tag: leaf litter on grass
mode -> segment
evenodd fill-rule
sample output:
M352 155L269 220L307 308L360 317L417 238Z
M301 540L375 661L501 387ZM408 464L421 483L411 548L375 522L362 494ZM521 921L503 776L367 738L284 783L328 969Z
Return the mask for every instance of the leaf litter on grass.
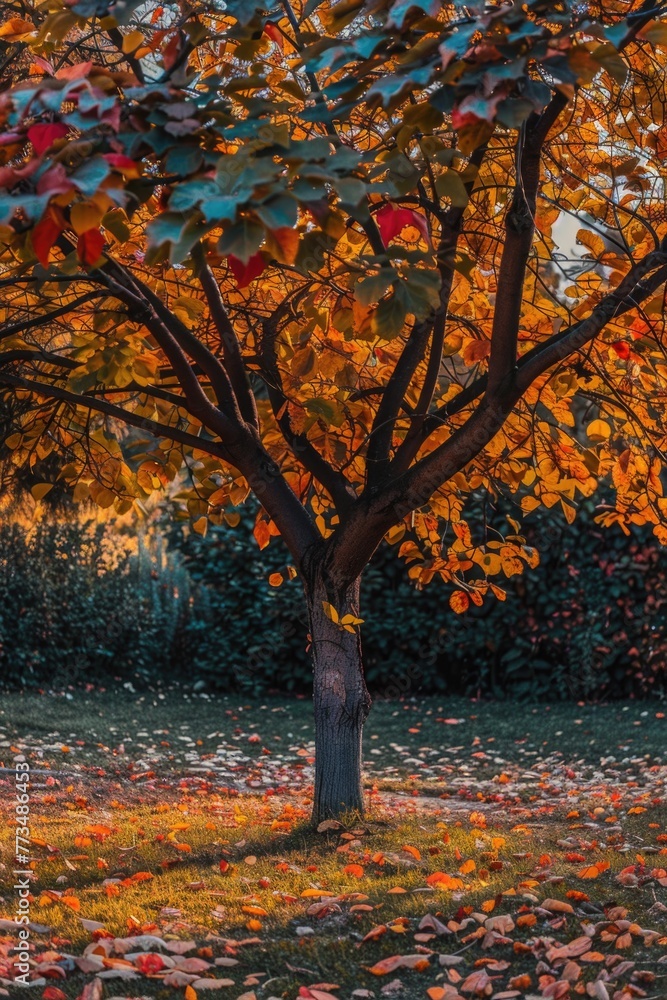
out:
M549 753L525 766L499 746L492 756L475 736L432 754L427 744L389 747L402 768L400 782L385 784L388 756L369 753L368 818L361 824L327 822L317 834L306 828L312 798L312 745L294 729L283 729L285 750L276 751L250 710L227 738L190 735L174 753L174 731L136 738L145 745L97 748L105 765L95 765L73 738L6 742L4 767L24 752L33 767L32 995L48 1000L222 996L247 1000L391 997L433 1000L586 997L604 1000L667 997L667 767L650 757L595 761ZM15 996L12 947L17 943L11 884L5 877L0 928L0 995ZM7 877L14 867L12 830L5 824L0 857ZM10 776L0 772L3 812L12 813ZM462 732L463 723L439 722L442 733Z

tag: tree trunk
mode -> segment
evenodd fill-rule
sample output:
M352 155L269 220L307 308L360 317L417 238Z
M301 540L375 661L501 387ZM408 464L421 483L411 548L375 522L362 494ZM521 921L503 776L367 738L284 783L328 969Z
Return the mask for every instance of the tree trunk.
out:
M331 604L341 619L346 615L359 616L359 580L355 581L342 596L336 595L319 579L307 589L314 672L314 704L316 755L313 818L315 823L350 812L363 813L363 796L361 778L362 752L362 732L371 704L363 673L359 627L350 632L332 620L325 612L324 602Z

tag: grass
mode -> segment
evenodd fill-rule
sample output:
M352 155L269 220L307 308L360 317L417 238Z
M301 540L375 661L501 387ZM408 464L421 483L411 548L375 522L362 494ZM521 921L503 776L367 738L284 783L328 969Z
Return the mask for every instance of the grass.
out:
M429 757L472 749L502 761L529 766L554 754L593 765L609 755L626 764L640 757L659 763L667 759L665 732L667 725L658 705L642 702L574 706L569 703L536 706L437 698L420 698L398 702L377 702L366 726L366 762L373 772L394 767L404 774L403 760L423 754L426 765ZM121 753L156 752L163 767L174 770L185 764L189 739L204 752L213 752L223 738L244 745L252 732L261 736L261 744L282 751L295 743L306 747L313 739L312 709L307 699L272 699L257 703L234 697L195 696L177 692L134 694L126 691L77 693L69 697L34 694L6 694L0 707L0 733L4 730L7 739L50 745L69 744L73 758L85 764L98 764Z
M586 994L586 985L622 970L608 997L667 997L666 953L667 819L665 804L664 721L657 706L551 706L549 710L433 699L376 705L367 728L368 816L319 835L309 827L312 729L307 701L251 703L235 700L90 692L70 700L33 695L5 697L0 712L0 752L5 768L21 750L32 761L33 920L51 929L33 937L37 951L66 970L66 978L48 981L75 999L95 973L77 970L67 955L80 955L92 940L91 920L116 939L143 932L194 944L185 957L225 961L202 974L234 980L214 996L306 997L314 984L335 984L329 993L344 1000L360 989L381 997L384 988L399 979L402 1000L445 997L445 986L465 997L498 993L542 997L562 978L565 960L549 958L548 940L563 944L590 933L593 959L578 960L579 974L564 995ZM104 981L104 996L182 998L186 990L143 975L138 979ZM421 947L426 970L397 969L381 977L367 970L386 957L417 954ZM481 922L507 913L515 926L493 944ZM13 829L3 821L0 848L6 876L13 870ZM428 912L449 926L450 933L430 936L418 926ZM13 915L12 879L3 879L1 915ZM0 796L4 821L14 805L7 772ZM491 982L478 993L469 977L486 969ZM545 900L560 900L573 910L566 913L543 908ZM446 887L428 878L439 871L459 880ZM457 966L440 965L439 955L460 957ZM620 907L628 914L630 942L626 941ZM361 941L375 927L385 927L374 940Z

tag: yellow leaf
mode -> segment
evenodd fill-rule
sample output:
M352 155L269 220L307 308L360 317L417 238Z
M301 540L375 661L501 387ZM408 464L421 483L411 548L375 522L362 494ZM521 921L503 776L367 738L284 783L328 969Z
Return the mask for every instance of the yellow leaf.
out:
M610 436L611 432L611 428L607 422L600 419L596 419L589 424L586 430L589 439L597 443L607 440Z
M340 621L340 618L338 612L329 602L323 601L322 604L325 615L333 622L337 625Z
M297 351L293 357L290 366L292 375L304 382L308 380L316 372L318 358L316 352L310 345L306 345Z
M91 229L95 229L99 228L102 216L102 212L98 206L91 201L75 203L70 210L70 221L73 229L79 235L86 232Z
M34 499L39 501L45 497L53 488L53 484L47 483L40 483L32 487L31 492Z
M193 987L188 984L185 989L184 1000L197 1000L197 994Z
M123 39L122 48L123 53L127 54L135 51L144 40L144 36L142 32L137 30L134 30L125 35Z
M363 619L356 617L351 614L346 614L341 620L341 624L359 624L363 623Z

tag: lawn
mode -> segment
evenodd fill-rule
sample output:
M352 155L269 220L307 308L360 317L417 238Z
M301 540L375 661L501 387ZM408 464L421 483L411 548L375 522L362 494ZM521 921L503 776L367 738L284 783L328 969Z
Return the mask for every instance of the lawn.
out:
M9 980L10 948L16 943L13 812L14 760L22 753L31 764L31 965L35 985L29 994L48 1000L216 996L248 1000L397 996L401 1000L454 1000L458 997L591 997L603 1000L667 997L667 721L658 704L520 706L432 698L377 704L368 722L365 748L368 815L315 833L308 825L313 759L311 708L306 700L249 702L242 699L91 691L66 697L5 695L0 712L1 900L0 995L26 995Z

